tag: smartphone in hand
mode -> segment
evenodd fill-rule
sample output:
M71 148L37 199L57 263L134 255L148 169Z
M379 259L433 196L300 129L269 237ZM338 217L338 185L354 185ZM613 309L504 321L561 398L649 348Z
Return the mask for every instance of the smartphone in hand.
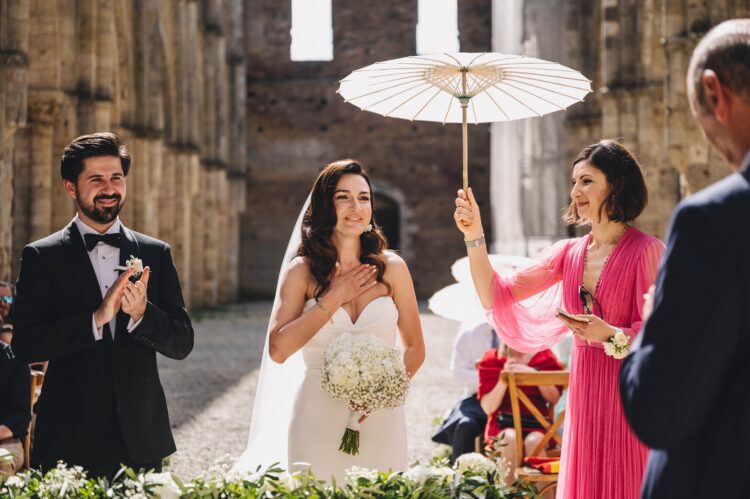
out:
M557 310L558 315L560 315L570 320L583 323L590 323L589 319L584 318L575 316L558 307Z

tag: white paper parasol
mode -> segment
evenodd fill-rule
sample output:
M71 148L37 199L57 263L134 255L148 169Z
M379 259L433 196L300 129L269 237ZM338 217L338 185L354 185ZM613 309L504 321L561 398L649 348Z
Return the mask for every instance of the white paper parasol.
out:
M462 123L463 151L463 189L468 187L468 140L467 123L480 123L516 120L543 115L564 109L582 100L591 90L591 82L579 72L556 63L529 57L496 53L445 53L408 57L375 63L355 71L341 81L338 92L345 100L364 110L390 117L446 123Z

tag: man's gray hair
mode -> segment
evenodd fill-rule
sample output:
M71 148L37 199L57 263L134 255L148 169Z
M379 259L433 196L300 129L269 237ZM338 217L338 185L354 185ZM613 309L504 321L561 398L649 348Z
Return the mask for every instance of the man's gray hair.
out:
M688 93L696 104L704 109L709 110L705 99L705 95L701 81L704 70L709 69L716 73L718 80L735 94L742 95L750 102L750 19L733 19L721 23L709 31L699 43L693 53L688 70L687 79Z

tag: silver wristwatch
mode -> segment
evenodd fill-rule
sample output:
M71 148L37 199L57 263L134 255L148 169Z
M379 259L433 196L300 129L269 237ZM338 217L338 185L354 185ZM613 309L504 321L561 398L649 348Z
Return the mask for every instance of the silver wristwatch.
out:
M485 244L485 237L483 234L480 238L472 240L464 240L465 244L467 248L473 248L481 246Z

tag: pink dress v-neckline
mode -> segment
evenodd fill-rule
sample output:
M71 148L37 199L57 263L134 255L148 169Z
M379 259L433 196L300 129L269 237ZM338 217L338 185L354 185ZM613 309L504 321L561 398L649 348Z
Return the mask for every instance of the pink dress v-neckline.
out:
M605 354L601 343L595 342L590 345L576 337L569 365L570 377L557 497L565 499L638 499L648 450L640 443L628 426L620 403L618 375L621 362ZM508 278L496 274L493 280L493 304L487 318L503 340L514 349L521 351L537 351L552 346L567 332L567 328L555 317L557 306L575 314L584 313L578 289L582 282L583 259L588 237L559 241L543 252L538 262ZM641 314L643 295L654 281L664 245L661 241L631 227L621 237L601 272L595 295L605 322L622 329L632 338L638 334L642 324Z

